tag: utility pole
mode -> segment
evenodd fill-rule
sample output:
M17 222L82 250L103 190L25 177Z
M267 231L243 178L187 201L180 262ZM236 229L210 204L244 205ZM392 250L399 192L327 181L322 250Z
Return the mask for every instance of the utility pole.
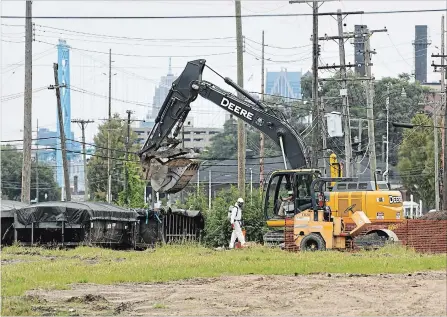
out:
M441 22L441 53L444 57L441 60L441 104L439 108L440 109L444 108L444 117L447 118L446 95L445 77L446 73L445 62L445 19L442 15ZM447 210L447 152L447 143L445 139L445 128L442 131L443 139L442 137L443 144L441 144L442 150L442 162L443 176L442 180L437 181L442 183L442 209ZM439 178L439 167L434 171ZM435 115L435 121L434 126L436 127L438 121ZM435 148L437 148L439 143L435 141ZM437 137L437 127L435 129L435 134ZM437 152L436 156L437 158L439 154ZM444 128L445 126L445 119L444 121Z
M371 180L376 180L376 157L375 144L374 125L373 102L373 89L374 91L372 80L368 80L366 83L367 113L368 125L369 151L370 167L370 174ZM372 78L371 59L371 54L376 53L371 51L370 42L370 36L367 36L365 47L365 54L366 74L368 78Z
M89 123L93 123L94 121L92 120L88 120L74 119L70 121L73 123L77 123L80 125L82 134L82 139L83 155L84 175L84 189L85 187L84 194L84 200L87 201L89 200L88 191L88 183L87 170L86 151L85 130L85 126Z
M319 13L318 8L325 2L334 0L320 1L316 1L296 0L292 0L288 2L291 4L298 3L303 3L312 2L313 31L312 36L312 44L313 48L312 53L312 70L313 74L312 87L312 93L313 105L312 116L315 126L313 130L312 139L312 151L311 166L316 169L319 165L318 159L321 146L319 146L322 133L321 129L320 120L320 114L319 112L320 108L318 104L319 100L318 95L318 69L320 69L318 65L318 58L320 54L318 33L318 15L335 15L332 13ZM359 14L364 12L349 12L345 14ZM339 12L335 13L335 14L339 14Z
M328 176L328 170L327 165L328 167L327 161L325 156L327 152L327 135L326 130L327 132L327 127L325 123L325 118L323 115L321 118L322 129L322 133L321 136L322 140L323 156L322 154L323 162L323 166L324 176ZM324 114L325 112L325 107L324 96L321 97L320 106L320 113Z
M63 163L64 176L65 188L65 193L66 201L71 201L71 194L69 178L68 164L67 160L66 143L65 133L64 129L62 107L60 97L60 88L66 86L59 86L58 75L58 64L54 62L53 66L54 72L55 85L48 88L57 90L56 91L57 104L58 114L59 125L61 141L61 147Z
M318 12L319 4L316 0L312 5L313 16L313 29L312 40L313 44L312 55L312 70L313 74L312 85L313 111L312 116L315 123L315 128L313 132L312 139L312 153L311 166L318 169L318 149L319 139L321 135L321 128L319 122L320 118L318 101L318 58L319 54L318 35Z
M435 101L434 106L433 114L434 134L434 151L435 159L434 157L435 163L435 207L438 212L441 209L440 204L440 190L439 169L439 150L438 146L439 142L438 137L437 119L438 113L438 105Z
M111 186L111 142L110 133L111 125L110 127L112 117L111 112L111 75L112 77L111 70L111 66L112 62L111 55L111 49L109 49L109 76L108 109L108 143L107 168L108 182L107 199L108 203L111 203L112 199Z
M124 187L126 198L126 204L129 205L129 196L128 185L129 177L127 163L128 165L128 156L130 141L130 132L131 114L134 112L130 110L126 110L127 116L127 135L126 142L125 165L125 187Z
M246 140L245 137L245 127L244 122L240 119L238 119L238 189L241 197L245 199L245 158L246 154L245 145ZM236 29L237 51L237 84L243 88L243 40L242 31L241 8L241 4L240 0L235 0ZM239 91L237 94L239 98L245 98Z
M261 131L260 136L260 192L264 191L263 190L264 178L264 166L265 144L265 137L263 133ZM262 32L262 39L261 68L261 101L264 102L264 81L265 63L265 59L264 50L265 46L264 37L264 29Z
M432 62L431 66L433 66L435 71L437 71L437 67L440 67L441 79L441 89L439 109L446 105L445 71L446 66L445 63L445 59L447 55L445 55L445 18L442 14L441 23L441 54L432 54L432 57L441 57L441 65ZM437 126L438 122L437 118L438 116L438 109L436 101L433 107L434 140L435 162L435 210L441 210L440 201L439 157L438 140L438 130ZM443 147L443 176L442 181L443 185L442 200L442 209L447 209L447 161L447 143L444 137L444 144L440 145ZM446 111L445 118L447 118L447 108Z
M390 101L389 92L389 83L387 86L386 109L386 161L385 159L386 164L385 173L384 171L385 180L388 184L389 180L389 105Z
M376 180L376 166L377 168L376 160L374 122L373 104L374 92L374 84L372 76L372 70L371 55L377 52L371 50L370 42L370 38L373 33L378 32L387 32L386 28L384 29L371 31L367 30L366 32L365 55L365 61L367 81L366 82L367 110L368 128L369 150L370 168L370 172L371 180Z
M345 154L345 176L350 177L352 172L351 167L352 148L351 143L349 101L347 85L347 76L346 67L355 67L355 65L346 65L345 58L345 40L354 37L354 34L344 34L343 29L343 19L344 21L343 13L339 8L337 12L338 36L326 36L318 38L321 40L331 40L338 41L339 49L339 57L340 65L334 65L330 66L328 65L319 67L319 69L327 69L329 68L340 69L341 83L340 95L342 98L342 113L344 121L344 132ZM351 12L348 14L361 14L362 10L357 12Z
M40 142L37 139L36 146L36 167L35 165L36 173L36 203L40 202L39 201L39 164L38 153L39 155L38 148L38 142ZM38 139L38 118L36 121L36 132L37 136L36 138Z
M344 127L345 154L345 173L346 177L351 177L351 156L352 152L351 145L350 122L349 103L348 92L347 88L345 60L345 49L344 47L345 41L343 37L343 19L340 8L337 11L338 32L340 37L339 41L339 45L340 65L341 76L344 81L342 81L342 87L340 93L341 96L343 96L343 105Z
M28 204L30 203L31 171L31 158L32 136L32 1L27 0L26 3L25 37L25 72L24 105L24 118L23 141L23 153L22 174L21 197L21 201Z
M443 177L442 181L443 185L443 203L442 205L444 210L447 210L447 135L446 131L447 117L447 99L445 81L445 67L443 67L444 71L441 75L441 83L442 89L441 93L442 99L442 105L444 108L444 115L442 135L443 135L442 141L443 157L442 156L443 162ZM442 27L443 31L442 32L442 49L444 55L445 53L445 24L443 20ZM444 57L442 60L442 64L444 64Z

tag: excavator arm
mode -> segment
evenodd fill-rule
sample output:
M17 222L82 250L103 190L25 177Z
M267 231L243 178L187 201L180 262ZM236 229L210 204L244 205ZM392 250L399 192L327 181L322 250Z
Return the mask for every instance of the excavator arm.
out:
M209 82L202 80L202 75L205 65L205 60L201 59L188 62L183 72L174 82L155 120L155 124L139 154L146 179L150 180L155 190L159 192L174 193L183 189L197 172L199 165L198 154L189 149L177 148L181 141L176 139L191 109L190 105L199 95L212 102L244 121L269 137L281 147L285 169L307 168L308 164L307 157L308 157L307 148L301 136L294 130L281 113L270 108L254 98L230 79L224 78L225 82L246 97L247 101L228 92Z

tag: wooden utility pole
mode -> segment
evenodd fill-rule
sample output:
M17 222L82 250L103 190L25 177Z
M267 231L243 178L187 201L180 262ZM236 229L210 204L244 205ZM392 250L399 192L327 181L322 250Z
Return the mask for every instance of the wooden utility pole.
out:
M245 162L246 150L245 141L246 143L245 134L245 128L244 121L238 118L238 189L241 197L245 199ZM236 29L237 51L237 85L243 88L244 79L243 81L243 42L242 29L241 8L241 4L240 0L236 0L235 3ZM237 94L239 98L245 98L239 91Z
M86 150L85 131L85 127L88 123L92 123L95 121L91 120L88 120L74 119L70 121L73 123L77 123L79 124L81 128L82 138L83 158L84 172L84 189L85 187L84 194L84 201L88 201L89 200L88 191L88 184L87 169Z
M107 165L108 185L107 196L107 200L110 204L112 200L111 185L111 142L110 133L111 125L110 127L112 117L111 112L111 75L112 77L111 70L111 66L112 62L111 57L111 49L109 49L109 89L108 94L109 92L108 99L108 134Z
M370 174L371 180L376 180L376 167L377 169L376 159L374 127L373 98L374 100L374 82L372 76L372 70L371 55L377 53L371 50L370 41L371 35L376 32L387 32L387 28L379 30L367 31L366 30L365 57L366 74L367 78L366 85L367 108L368 130L369 148L370 170Z
M370 170L370 174L371 180L376 180L376 157L375 144L374 125L373 102L373 98L374 88L372 80L368 80L366 83L366 94L367 108L368 130L369 148ZM372 78L371 58L371 54L376 53L371 51L370 42L370 36L367 36L365 46L365 58L366 74L368 78Z
M38 142L40 142L37 139L36 146L36 157L35 161L36 163L35 167L36 171L36 203L40 202L39 201L39 162L38 153L39 155L38 148ZM38 118L36 121L36 133L37 137L36 138L38 139Z
M439 150L438 146L439 142L438 135L437 121L438 113L438 108L439 110L441 105L435 102L434 104L433 113L434 135L434 155L435 167L434 165L435 173L435 207L438 212L441 209L440 204L440 189L439 168Z
M340 9L338 9L337 12L338 31L340 39L339 40L339 52L341 77L343 78L340 94L343 98L342 100L343 104L343 111L342 111L344 119L344 131L345 153L345 176L350 178L351 174L351 160L352 150L351 145L350 122L349 101L346 77L345 54L345 49L344 47L345 41L343 37L343 19L342 14Z
M128 183L129 179L128 170L127 163L128 165L128 156L130 141L130 132L131 114L134 112L130 110L126 110L127 116L127 128L126 147L125 159L126 161L124 165L125 167L125 184L124 188L125 192L125 200L127 205L129 205L129 200Z
M322 151L323 166L324 176L328 176L328 160L326 160L325 153L327 153L327 135L326 130L327 132L327 127L325 123L325 116L323 115L321 117L321 124L322 130L321 128L322 134L321 132L322 144L323 153ZM326 113L325 112L325 107L324 96L322 96L319 104L320 108L319 112L322 114ZM330 165L329 168L330 170Z
M263 133L261 131L260 136L260 189L261 193L263 191L264 177L264 166L265 144L265 137ZM265 61L264 48L265 48L264 35L264 31L262 31L262 41L261 72L261 101L264 102L264 88L265 90L264 83Z
M443 187L442 198L443 196L442 202L443 210L447 210L447 135L446 131L447 117L447 101L445 81L445 67L443 67L444 71L441 77L443 78L441 79L442 89L441 94L442 98L442 105L444 108L444 113L442 135L442 140L443 144L441 145L443 150L443 180L442 178ZM443 42L442 46L442 50L445 51L445 40L446 32L444 27L445 23L442 23L443 29L442 36ZM442 60L442 64L444 64L444 57Z
M312 151L311 166L314 168L318 168L319 147L319 143L321 134L320 119L319 107L318 102L318 58L319 54L318 35L318 13L319 3L315 0L312 5L313 15L313 29L312 40L313 44L312 55L312 70L313 74L312 85L313 111L312 116L315 123L315 128L312 135Z
M63 165L64 174L65 192L66 201L71 201L71 194L69 178L69 174L67 158L66 145L66 141L64 127L62 107L61 103L60 94L60 90L61 86L59 86L58 77L58 64L54 62L53 67L54 73L55 85L48 88L57 90L56 91L57 104L59 125L60 133L60 137Z
M321 139L322 131L320 122L321 118L318 93L319 82L318 77L318 58L320 54L318 40L318 15L332 15L329 13L319 14L319 7L325 2L335 0L319 1L291 0L288 2L291 4L312 2L312 17L313 21L312 44L312 92L313 105L312 110L312 119L315 125L313 129L311 146L312 150L311 165L312 168L319 168L319 160L321 145Z
M433 113L434 135L434 155L435 155L434 159L435 167L434 165L435 173L435 210L441 210L440 202L441 204L440 193L440 185L439 170L440 172L439 163L439 150L438 146L439 142L438 137L438 121L439 111L446 102L445 89L445 59L447 55L445 55L445 19L444 14L441 19L441 54L432 54L432 57L436 57L441 58L441 64L435 64L433 61L431 65L437 70L437 67L440 67L441 79L441 92L440 97L441 100L439 105L435 101L433 104ZM443 185L442 198L442 209L446 209L447 203L447 197L446 192L447 188L446 161L446 151L445 144L440 145L444 148L443 165L443 176L442 181Z
M24 118L23 141L23 151L22 174L21 197L21 201L28 204L30 203L31 177L31 158L32 136L32 1L27 0L26 3L25 37L25 72L24 105Z
M439 163L435 165L435 185L438 190L437 194L438 198L438 202L437 204L438 210L442 209L447 210L447 193L446 189L447 185L447 174L445 158L446 156L445 150L442 150L442 162L441 166L443 167L443 175L442 179L439 179L439 171L440 173ZM441 102L438 108L440 110L446 105L446 101L445 72L445 56L441 60ZM439 159L438 145L439 143L437 138L438 134L438 113L442 115L442 111L438 111L434 117L434 126L435 140L434 144L435 152L435 162ZM441 55L445 55L445 19L444 14L441 19ZM442 183L442 206L441 208L440 191L440 183ZM441 144L441 148L445 149L445 144ZM436 194L436 188L435 191Z
M345 158L345 176L350 177L352 172L351 167L352 155L350 119L348 90L347 87L347 76L346 67L355 67L355 65L346 65L345 58L345 40L356 36L352 33L344 34L343 29L343 19L344 21L343 13L339 8L337 11L338 36L326 36L318 38L321 40L333 40L338 42L339 48L339 55L340 65L323 66L317 67L320 69L326 69L331 68L336 69L340 69L341 83L340 95L342 98L342 110L344 126ZM349 14L363 14L362 10L357 12L349 12Z

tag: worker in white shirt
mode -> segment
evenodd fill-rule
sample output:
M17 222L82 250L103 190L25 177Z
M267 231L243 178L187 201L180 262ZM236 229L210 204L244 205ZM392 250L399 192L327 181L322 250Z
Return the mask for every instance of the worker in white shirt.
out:
M230 220L231 225L233 229L229 246L230 249L233 249L236 239L236 237L241 244L242 247L245 243L245 239L242 232L241 228L242 214L242 210L244 202L243 198L238 198L236 203L232 210Z

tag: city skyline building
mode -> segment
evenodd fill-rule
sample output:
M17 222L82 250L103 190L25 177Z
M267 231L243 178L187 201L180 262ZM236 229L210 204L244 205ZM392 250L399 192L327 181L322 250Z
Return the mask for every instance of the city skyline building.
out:
M267 71L266 74L265 90L265 94L270 95L280 96L280 97L284 98L284 101L292 101L297 99L301 99L302 95L301 90L301 84L302 72L288 72L286 68L281 68L280 72L276 71Z
M148 107L147 113L145 117L145 122L141 122L140 127L153 127L156 116L157 117L158 113L172 86L172 84L178 77L173 74L172 71L171 56L169 60L168 72L166 76L162 76L158 85L155 89L153 99L152 106Z

